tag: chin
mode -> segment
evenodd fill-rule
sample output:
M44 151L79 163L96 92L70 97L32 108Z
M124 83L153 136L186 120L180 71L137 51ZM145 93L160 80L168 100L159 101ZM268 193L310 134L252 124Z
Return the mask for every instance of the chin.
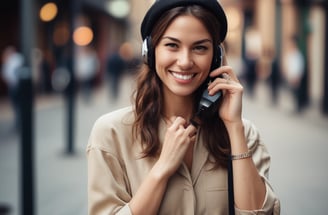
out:
M181 90L174 90L172 91L174 95L181 97L185 97L192 96L194 94L195 90L188 90L185 89Z

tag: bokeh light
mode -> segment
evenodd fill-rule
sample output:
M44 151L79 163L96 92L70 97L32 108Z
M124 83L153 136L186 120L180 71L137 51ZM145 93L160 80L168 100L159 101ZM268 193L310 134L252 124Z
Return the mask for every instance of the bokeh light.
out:
M124 0L112 0L107 3L107 9L110 14L117 18L123 18L127 16L129 14L130 10L130 3L128 1Z
M83 46L89 45L92 41L94 36L91 28L86 26L81 26L76 29L73 34L73 40L76 45Z
M45 22L48 22L54 19L56 16L58 12L58 9L56 4L51 2L47 3L40 9L40 19Z

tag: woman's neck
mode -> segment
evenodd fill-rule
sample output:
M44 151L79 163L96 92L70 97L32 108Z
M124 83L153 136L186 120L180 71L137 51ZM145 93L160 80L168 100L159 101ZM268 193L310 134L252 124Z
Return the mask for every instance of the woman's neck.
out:
M169 118L173 116L180 116L188 120L192 117L193 111L193 98L189 96L190 97L170 96L166 96L168 97L164 97L164 117Z

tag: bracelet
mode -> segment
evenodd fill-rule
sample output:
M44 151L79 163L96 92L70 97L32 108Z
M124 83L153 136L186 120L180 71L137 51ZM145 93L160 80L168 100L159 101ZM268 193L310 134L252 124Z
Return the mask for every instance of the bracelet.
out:
M248 158L252 156L252 152L250 149L248 152L236 155L231 155L231 160L237 160L244 159Z

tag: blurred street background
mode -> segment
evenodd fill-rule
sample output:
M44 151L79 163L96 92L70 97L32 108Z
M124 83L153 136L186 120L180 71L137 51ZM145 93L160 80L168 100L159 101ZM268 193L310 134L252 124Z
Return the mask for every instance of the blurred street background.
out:
M144 14L153 1L146 0L12 0L3 2L0 9L0 51L1 55L0 90L0 215L35 215L60 215L87 214L87 171L85 150L89 134L95 120L105 113L130 104L135 82L135 72L140 60L141 49L140 24ZM327 170L328 134L328 0L220 0L227 14L229 26L228 35L224 45L228 62L240 78L245 88L243 115L255 123L267 145L272 158L270 181L281 200L282 214L300 215L315 214L322 215L328 212L328 174Z

